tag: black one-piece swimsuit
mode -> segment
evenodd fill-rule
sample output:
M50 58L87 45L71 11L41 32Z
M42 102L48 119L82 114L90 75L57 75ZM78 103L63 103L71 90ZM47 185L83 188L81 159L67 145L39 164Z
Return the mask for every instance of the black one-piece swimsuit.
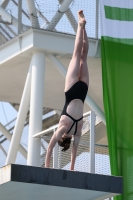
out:
M86 83L82 81L79 80L79 81L74 84L69 90L65 92L65 95L66 99L65 104L63 110L61 114L62 115L60 116L65 115L72 119L73 121L73 122L70 128L67 133L69 133L73 127L76 122L76 124L74 134L75 135L77 131L77 127L78 121L80 121L83 117L83 116L79 119L77 120L75 119L67 113L67 108L70 102L75 99L79 99L82 100L83 104L86 97L88 89L88 87Z

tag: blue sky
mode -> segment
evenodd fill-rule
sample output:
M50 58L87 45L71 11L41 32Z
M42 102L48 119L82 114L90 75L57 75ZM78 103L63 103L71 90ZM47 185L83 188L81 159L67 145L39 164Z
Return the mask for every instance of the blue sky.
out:
M5 125L13 119L17 117L17 111L7 102L0 102L0 122L4 125Z

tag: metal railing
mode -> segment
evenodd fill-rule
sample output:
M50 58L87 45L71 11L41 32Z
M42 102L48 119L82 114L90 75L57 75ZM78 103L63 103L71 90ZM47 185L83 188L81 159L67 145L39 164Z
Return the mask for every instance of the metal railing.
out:
M101 121L99 117L95 116L94 112L90 111L90 112L85 113L83 117L84 122L83 126L81 139L79 144L75 166L75 169L79 171L84 171L93 173L110 174L110 169L108 151L108 146L104 145L95 144L95 136L95 126L102 122ZM71 152L72 144L70 148L70 149L63 153L57 143L53 150L53 153L51 158L50 167L62 169L69 169L70 165L71 156ZM41 166L43 167L45 164L45 157L49 141L56 130L58 126L58 124L54 126L53 126L48 129L41 132L35 135L34 134L34 138L41 138L42 147L41 160ZM81 165L80 163L82 163L82 167ZM73 144L73 139L72 142Z

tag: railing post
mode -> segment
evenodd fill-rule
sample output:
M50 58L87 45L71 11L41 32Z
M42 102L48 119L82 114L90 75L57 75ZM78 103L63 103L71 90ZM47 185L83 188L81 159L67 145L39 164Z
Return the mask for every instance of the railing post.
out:
M91 111L90 114L90 173L95 173L95 115L94 111Z
M59 145L59 149L58 162L58 169L61 169L62 163L62 154L61 147Z
M55 147L53 149L53 168L59 169L58 168L58 143L56 143ZM54 129L53 134L55 133L56 129Z

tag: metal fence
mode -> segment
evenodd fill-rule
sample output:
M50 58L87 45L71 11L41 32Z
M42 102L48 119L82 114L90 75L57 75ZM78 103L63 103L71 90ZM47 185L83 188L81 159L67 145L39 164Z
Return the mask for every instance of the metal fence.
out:
M83 119L84 121L83 127L82 130L82 134L80 142L78 147L76 160L75 165L75 170L80 171L86 172L90 172L90 112L89 112L85 114ZM99 174L103 174L110 175L110 166L109 157L108 146L104 145L95 144L95 173ZM56 153L58 158L58 162L57 163L56 168L69 170L70 169L71 153L73 142L73 140L70 147L66 152L62 152L61 150L62 148L57 145L56 149ZM53 132L51 128L49 132L49 129L47 132L45 129L45 132L41 137L42 150L41 153L41 166L44 167L45 163L45 157L48 145L49 142L53 134ZM96 116L95 119L95 126L97 126L101 122L100 118ZM56 156L52 154L50 165L50 167L53 167L54 159L53 161L53 156ZM53 130L55 129L53 126Z
M88 132L84 134L81 138L81 140L78 147L76 160L75 165L75 170L78 171L86 172L90 172L90 147L89 142L90 144L89 135L89 130ZM108 146L95 144L95 173L100 174L110 175L110 166L109 157ZM63 148L59 147L58 148L58 168L60 169L64 169L68 170L70 169L71 153L73 142L72 142L70 147L66 152L62 152L61 149ZM52 133L51 136L43 136L42 140L41 138L42 145L41 164L42 167L44 167L45 163L45 157L49 141L50 141L52 135ZM51 169L53 166L53 153L52 155L50 165Z

